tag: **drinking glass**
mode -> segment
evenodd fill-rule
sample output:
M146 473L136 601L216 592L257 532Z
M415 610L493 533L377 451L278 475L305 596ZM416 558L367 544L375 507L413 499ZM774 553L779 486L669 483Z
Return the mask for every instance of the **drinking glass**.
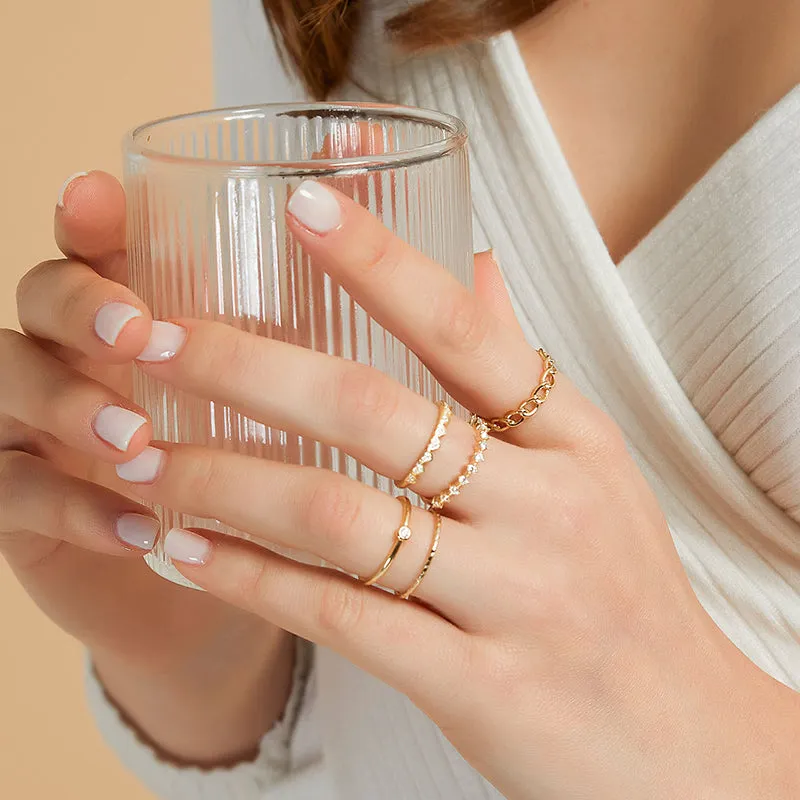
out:
M128 253L131 286L158 319L193 318L218 321L255 335L268 337L370 365L433 401L446 400L465 416L412 352L385 330L332 279L314 266L286 228L285 209L289 196L303 180L312 178L340 190L368 209L399 237L452 272L464 285L472 287L471 209L465 127L459 119L433 111L375 104L290 104L207 111L150 122L133 130L125 141L125 185L128 202ZM345 452L289 431L279 430L223 404L191 396L135 370L134 399L152 415L155 440L190 443L260 458L328 468L388 492L392 481L367 468ZM192 517L177 509L157 508L164 532L172 527L201 527L241 536L219 521ZM163 577L186 584L158 544L146 560ZM292 380L292 375L275 375L275 385Z

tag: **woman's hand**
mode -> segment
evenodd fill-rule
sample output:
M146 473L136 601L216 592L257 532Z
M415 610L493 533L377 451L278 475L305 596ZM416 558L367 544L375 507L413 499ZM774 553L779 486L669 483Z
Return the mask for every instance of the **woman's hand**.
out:
M468 485L444 507L438 550L411 603L332 570L295 563L250 543L205 532L170 531L165 546L185 575L222 599L254 612L270 622L335 650L406 694L437 723L463 756L510 798L772 798L796 796L797 697L757 670L720 632L701 608L682 570L662 512L612 420L588 401L562 374L536 416L490 440L483 460L474 459ZM453 396L475 413L490 418L517 407L539 382L543 363L516 326L489 261L478 262L481 299L463 288L447 272L407 247L358 205L310 182L296 192L289 205L290 226L318 267L332 274L377 320L415 351ZM437 419L437 406L369 368L204 321L176 320L187 335L175 357L144 367L155 377L264 421L343 449L379 473L401 481L423 450ZM263 541L308 551L354 575L372 576L395 545L402 512L396 499L337 474L189 446L161 444L119 470L139 496L200 517L216 518ZM475 448L475 429L455 418L413 489L430 498L457 476ZM436 518L430 511L413 509L410 535L379 583L399 593L411 586L429 555Z
M288 689L292 650L288 636L262 620L200 592L186 590L158 578L141 559L154 544L159 525L150 510L128 497L113 468L143 452L152 432L148 414L128 400L133 360L147 345L153 323L148 308L126 287L125 200L121 186L110 176L97 172L72 180L55 212L55 236L66 258L37 265L21 281L18 292L19 320L27 335L0 330L0 522L0 551L32 598L59 626L88 645L108 687L150 739L175 757L205 761L225 760L251 751L283 707ZM203 725L203 718L212 716L228 725ZM256 693L268 701L259 705L249 702Z

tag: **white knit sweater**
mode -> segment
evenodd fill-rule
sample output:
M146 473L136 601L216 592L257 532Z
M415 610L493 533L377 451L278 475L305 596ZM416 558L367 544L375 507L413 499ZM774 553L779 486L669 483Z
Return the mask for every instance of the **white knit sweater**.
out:
M759 666L791 687L800 688L800 373L800 86L757 123L618 267L613 264L573 180L510 35L444 54L396 63L380 45L378 18L363 32L361 75L381 96L452 112L466 120L470 129L476 247L494 247L530 342L547 348L582 391L617 420L638 463L658 495L690 579L702 603L726 634ZM291 707L284 722L265 737L260 758L252 764L208 772L176 768L161 762L127 730L90 675L90 698L100 726L123 760L160 796L168 800L254 800L304 798L319 800L486 800L500 795L461 759L435 726L404 697L325 649L315 652L312 676L303 678L308 645L302 647ZM227 104L285 99L296 91L277 76L259 0L219 1L215 9L218 101Z

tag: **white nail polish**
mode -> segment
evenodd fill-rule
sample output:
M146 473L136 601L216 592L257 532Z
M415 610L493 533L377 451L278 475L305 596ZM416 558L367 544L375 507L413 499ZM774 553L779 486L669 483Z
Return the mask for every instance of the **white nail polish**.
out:
M206 563L211 553L211 546L209 541L200 535L178 528L173 528L167 534L164 540L164 552L172 560L192 565L202 565Z
M125 408L110 405L102 408L94 418L93 427L96 435L104 441L123 452L127 450L133 437L140 428L148 422L146 418Z
M67 178L62 187L59 193L57 204L60 208L64 209L64 201L66 192L71 183L75 180L79 178L88 176L89 172L77 172Z
M117 519L115 527L116 536L124 543L141 550L150 551L154 546L160 527L159 521L147 516L138 514L124 514Z
M119 302L110 302L101 307L98 311L95 318L94 327L96 333L100 339L110 346L114 346L118 337L129 321L142 316L142 312L133 306Z
M164 459L164 454L161 450L148 446L137 456L132 460L116 466L117 475L123 480L133 483L149 483L155 480L159 473Z
M187 333L185 329L172 323L161 321L153 321L151 336L143 351L138 355L137 360L148 362L161 362L171 359L179 352L185 341Z
M324 186L317 182L308 180L303 182L294 192L288 202L287 209L298 221L311 230L317 233L326 233L338 227L341 223L341 209L337 198Z

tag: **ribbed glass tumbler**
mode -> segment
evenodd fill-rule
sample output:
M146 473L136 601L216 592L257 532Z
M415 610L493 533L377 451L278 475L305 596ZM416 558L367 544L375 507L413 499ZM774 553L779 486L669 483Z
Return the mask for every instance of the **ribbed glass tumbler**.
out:
M285 227L285 206L294 188L310 177L342 191L375 214L394 233L449 270L466 286L472 285L471 209L465 127L459 120L442 114L413 108L357 104L305 104L217 110L156 121L137 128L126 138L125 183L128 201L128 247L131 286L159 319L186 317L220 321L253 334L273 338L373 366L427 398L451 400L413 353L376 323L342 288L314 266ZM229 407L183 393L136 370L133 397L152 415L155 439L196 444L255 457L328 468L389 492L392 484L340 450L293 433L271 428L268 420L252 419ZM241 535L219 521L192 517L178 509L158 508L164 531L172 527L203 527ZM148 558L150 566L165 577L185 583L158 546ZM290 374L277 377L277 382L293 380Z

